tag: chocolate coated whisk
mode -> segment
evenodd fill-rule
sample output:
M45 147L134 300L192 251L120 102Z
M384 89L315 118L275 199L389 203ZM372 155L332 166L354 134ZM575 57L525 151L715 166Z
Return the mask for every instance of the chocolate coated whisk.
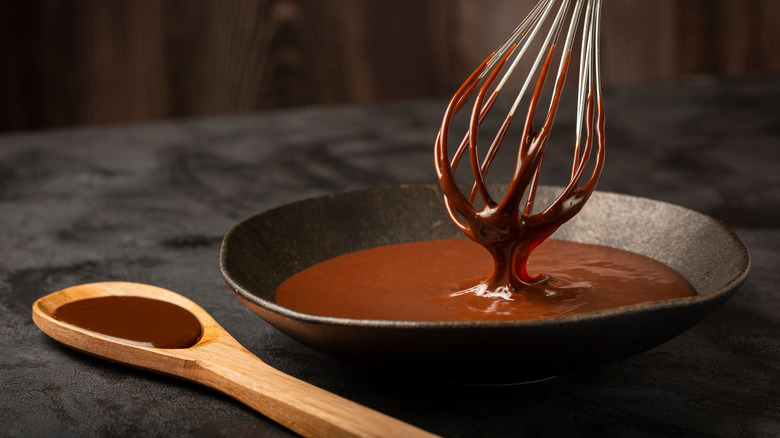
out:
M435 145L435 163L447 210L454 224L472 239L486 247L494 258L495 270L482 289L495 293L518 292L525 287L543 279L528 274L525 264L531 251L580 210L594 190L604 165L604 114L600 90L599 45L601 0L541 0L501 46L479 66L454 95L447 108ZM572 168L569 182L554 201L539 212L534 209L541 167L569 65L574 39L581 24L581 45L579 61L576 122ZM487 189L485 176L534 77L536 84L528 106L512 179L502 199L494 199ZM539 51L508 114L482 159L479 150L479 136L480 126L503 88L534 40L544 38ZM451 159L448 148L449 129L453 118L477 92L467 132ZM553 93L545 118L537 131L533 125L549 70L556 54L559 58ZM454 174L463 155L468 150L474 183L468 196L459 188ZM586 180L582 181L591 156L595 154L595 163ZM559 43L563 27L567 28L563 43ZM506 66L506 70L494 87L495 82ZM477 194L482 203L475 203Z

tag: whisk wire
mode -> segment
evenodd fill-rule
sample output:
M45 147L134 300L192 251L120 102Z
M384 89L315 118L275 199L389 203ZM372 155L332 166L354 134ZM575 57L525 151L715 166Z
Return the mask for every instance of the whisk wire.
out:
M530 223L541 166L567 74L572 48L581 21L582 27L578 79L574 154L570 181L556 201L545 210L564 208L567 212L558 216L569 216L583 204L594 187L603 166L603 107L601 99L599 56L599 45L601 0L540 0L531 11L492 55L488 57L455 94L446 112L442 126L437 137L435 150L438 176L442 187L458 187L454 173L464 152L468 148L474 182L467 197L457 188L445 200L446 208L457 227L465 231L473 224L481 221L478 215L511 215L515 210L523 223ZM512 181L500 202L494 202L487 190L484 177L494 159L515 114L535 77L537 86L530 99ZM483 158L479 154L479 129L502 89L540 33L545 34L537 55L508 113ZM469 129L450 160L447 151L448 132L452 118L475 93L476 97L469 121ZM554 57L556 53L560 56L554 81L554 89L544 121L537 132L533 126L541 94ZM580 182L592 152L594 131L598 138L599 148L592 174L582 188ZM474 203L478 192L482 197L482 206L478 208ZM558 43L565 26L566 34L563 44ZM525 208L520 211L520 202L526 200ZM583 130L587 135L587 141L583 142ZM542 30L546 23L549 27L546 33ZM553 220L561 223L569 219ZM498 84L491 88L498 78Z
M539 67L546 55L549 49L551 44L556 44L560 29L560 24L565 11L569 3L569 0L564 0L556 15L544 41L541 46L538 54L509 112L509 116L513 116L523 98ZM534 32L527 40L522 52L518 54L513 63L507 71L501 85L506 81L513 72L523 54L530 44L537 31L542 27L547 16L554 5L556 0L551 0L543 15L539 17L535 24Z
M516 46L523 42L529 34L529 29L542 19L546 16L555 0L541 0L514 30L506 40L495 50L480 77L484 77L495 65L511 48ZM533 35L531 37L527 39L533 39ZM510 66L510 70L514 68ZM544 15L540 18L543 13Z

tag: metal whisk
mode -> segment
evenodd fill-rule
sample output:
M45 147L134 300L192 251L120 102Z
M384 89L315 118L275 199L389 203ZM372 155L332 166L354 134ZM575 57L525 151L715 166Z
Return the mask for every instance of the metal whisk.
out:
M541 0L501 46L479 66L454 95L447 108L435 145L435 163L447 210L454 224L472 239L486 247L493 257L496 267L492 275L485 283L488 290L508 290L514 292L541 279L528 275L526 262L531 251L580 210L594 190L604 165L604 114L600 88L599 43L601 0ZM573 44L581 24L581 29L576 118L572 169L569 181L555 200L543 209L534 209L541 167L566 77ZM512 179L502 199L494 199L487 189L485 176L534 77L536 84L528 106ZM509 78L514 72L533 41L538 38L544 38L539 51L508 114L483 158L480 158L479 143L480 126ZM467 132L453 156L449 156L448 141L450 126L454 117L476 94ZM551 65L557 55L559 59L552 97L541 127L534 128L534 121ZM470 193L466 194L459 187L454 174L463 155L468 150L474 182ZM595 163L586 180L582 182L591 155L595 155ZM481 203L475 203L477 194L481 199ZM496 86L496 81L506 67Z

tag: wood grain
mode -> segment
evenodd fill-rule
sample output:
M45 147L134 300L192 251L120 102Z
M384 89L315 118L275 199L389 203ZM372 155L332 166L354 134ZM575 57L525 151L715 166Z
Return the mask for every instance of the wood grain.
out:
M363 103L450 95L474 67L508 34L530 8L534 0L161 0L134 2L117 0L32 0L0 4L0 130L31 129L82 124L98 124L264 110L307 105ZM659 80L672 80L697 75L731 76L780 72L780 2L773 0L604 0L602 69L605 85Z
M435 435L304 382L281 372L263 362L243 347L201 308L181 295L156 287L128 282L104 282L76 286L51 294L36 301L33 306L33 320L40 329L59 342L81 351L118 362L183 378L218 390L242 402L275 421L306 437L434 437ZM119 296L128 295L165 300L186 309L195 315L203 326L203 335L196 345L184 349L160 349L133 345L102 336L56 320L52 316L57 308L68 302L109 295Z

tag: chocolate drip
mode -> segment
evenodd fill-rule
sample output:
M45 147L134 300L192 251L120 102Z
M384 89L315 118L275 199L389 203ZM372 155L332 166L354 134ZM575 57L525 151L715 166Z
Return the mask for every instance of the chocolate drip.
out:
M526 116L514 171L508 190L500 200L494 200L486 187L485 176L513 119L511 111L504 121L481 164L479 157L478 135L481 123L494 104L497 95L495 91L485 102L486 95L514 48L510 49L495 66L479 89L471 116L468 132L450 162L448 143L450 125L455 115L475 93L491 58L487 59L467 80L455 94L448 105L435 145L435 162L438 179L443 192L445 205L452 222L471 239L485 248L492 255L494 267L489 277L474 290L480 293L504 295L524 292L534 288L546 279L545 275L530 276L527 269L527 261L532 252L561 226L579 212L595 189L604 165L605 149L604 125L605 119L600 91L591 84L585 110L585 124L586 138L583 146L576 142L571 177L568 184L554 201L542 211L534 213L534 203L541 167L558 107L571 52L567 52L557 78L550 108L540 128L535 130L533 123L555 49L552 44L540 73ZM469 197L462 192L454 175L465 148L468 148L474 182ZM594 136L597 144L595 164L587 180L581 183L593 149ZM478 193L482 199L480 208L474 204Z

